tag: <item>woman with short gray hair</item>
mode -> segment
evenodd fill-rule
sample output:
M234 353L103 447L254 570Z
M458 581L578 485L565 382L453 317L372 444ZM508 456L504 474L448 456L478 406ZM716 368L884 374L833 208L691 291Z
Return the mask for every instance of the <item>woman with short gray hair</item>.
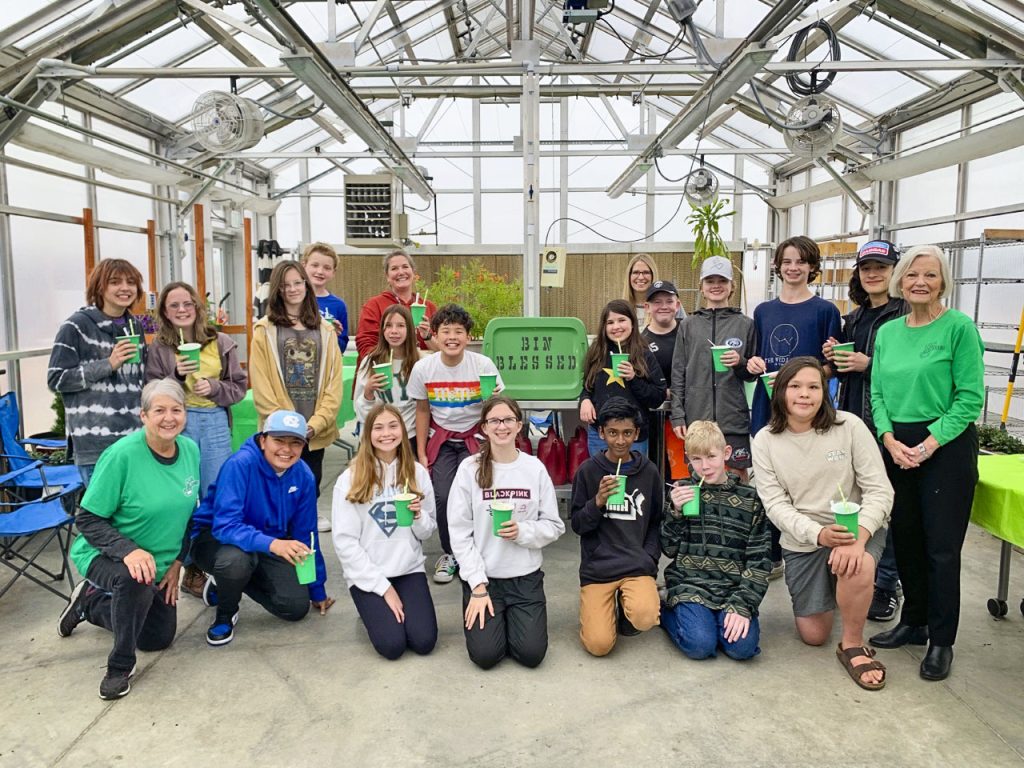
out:
M106 674L100 685L99 696L108 700L122 697L130 691L137 650L156 651L170 646L175 634L180 570L189 546L188 525L197 503L199 487L199 453L195 442L181 434L185 424L185 396L181 386L171 379L158 379L144 386L141 396L143 429L121 438L101 454L91 481L81 503L76 522L81 535L75 541L69 554L82 577L59 619L58 634L67 638L83 620L113 632L114 646L108 657Z
M884 324L877 332L873 362L871 404L877 434L886 450L882 453L895 494L891 523L898 569L903 586L904 602L898 626L871 638L871 643L880 648L897 648L907 644L930 645L920 667L920 676L928 681L948 678L959 621L961 552L967 529L977 479L978 437L975 425L984 401L984 347L977 329L969 316L941 304L953 286L948 260L937 246L923 246L911 249L896 267L890 283L890 295L904 298L910 306L910 314Z

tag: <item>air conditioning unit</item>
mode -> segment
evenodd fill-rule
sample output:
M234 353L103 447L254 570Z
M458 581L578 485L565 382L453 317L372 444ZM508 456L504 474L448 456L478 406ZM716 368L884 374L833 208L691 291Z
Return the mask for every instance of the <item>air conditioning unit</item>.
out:
M407 214L403 213L402 194L402 183L392 172L370 175L349 175L345 177L345 193L344 197L345 215L345 244L357 247L379 247L401 244L408 236Z

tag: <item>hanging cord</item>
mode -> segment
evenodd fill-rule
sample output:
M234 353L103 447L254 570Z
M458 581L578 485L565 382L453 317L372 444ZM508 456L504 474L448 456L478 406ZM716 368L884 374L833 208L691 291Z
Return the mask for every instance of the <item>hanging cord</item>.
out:
M812 30L819 29L825 36L829 46L831 60L837 62L841 60L841 52L837 35L827 22L820 19L812 24L798 31L793 38L787 57L787 61L796 62L799 56L805 56L807 51L802 51L806 43L806 39ZM830 87L836 76L836 71L826 71L824 79L819 79L820 70L811 70L809 82L804 80L799 73L788 73L785 77L790 90L795 94L801 96L808 96L822 93Z

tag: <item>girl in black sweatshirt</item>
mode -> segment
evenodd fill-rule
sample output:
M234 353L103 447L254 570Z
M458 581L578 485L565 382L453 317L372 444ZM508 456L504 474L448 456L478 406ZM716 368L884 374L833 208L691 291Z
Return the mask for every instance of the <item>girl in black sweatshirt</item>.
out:
M590 456L594 457L607 447L594 425L598 413L609 398L620 397L636 406L638 413L634 448L645 455L648 451L648 411L659 407L668 398L668 388L656 358L641 338L635 313L629 303L623 300L613 300L606 305L601 314L598 333L589 348L584 361L584 379L580 402L580 420L588 424L588 445ZM611 354L620 352L630 356L614 370L611 364Z

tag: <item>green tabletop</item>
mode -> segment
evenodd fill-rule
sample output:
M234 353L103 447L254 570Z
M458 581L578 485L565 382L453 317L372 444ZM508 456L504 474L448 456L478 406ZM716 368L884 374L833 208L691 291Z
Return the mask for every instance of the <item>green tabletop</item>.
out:
M979 458L979 479L975 492L972 510L972 521L997 537L1018 546L1024 546L1024 455L984 455Z
M254 407L252 390L248 390L242 401L233 405L231 409L232 419L232 450L237 451L245 441L258 430L258 415ZM356 367L352 366L343 366L342 393L342 403L338 413L337 422L339 429L355 417L354 406L352 399L352 390Z

